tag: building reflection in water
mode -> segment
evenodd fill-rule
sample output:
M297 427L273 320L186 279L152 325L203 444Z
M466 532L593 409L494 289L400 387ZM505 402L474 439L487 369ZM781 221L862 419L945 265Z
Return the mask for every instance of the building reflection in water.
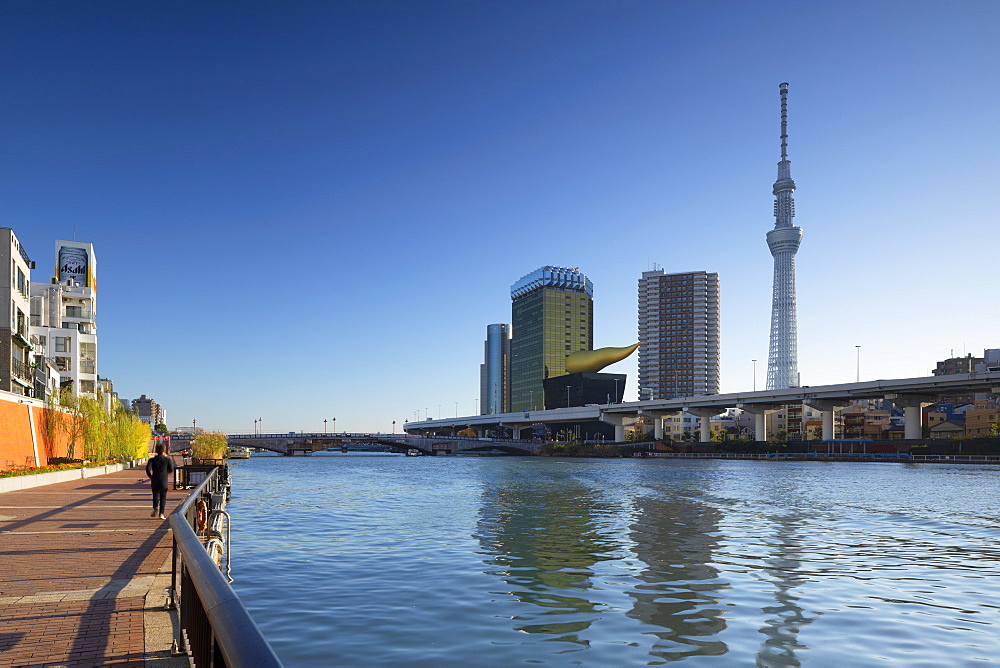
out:
M795 667L801 665L797 652L808 648L798 640L802 627L816 620L822 612L810 617L799 603L799 597L795 595L795 590L809 581L802 568L800 549L800 535L806 522L805 516L798 512L775 515L768 518L777 524L775 538L768 542L772 554L763 561L762 575L774 585L775 604L761 608L765 616L765 625L758 630L766 637L757 654L757 665L770 667L781 666Z
M587 646L588 641L578 635L599 619L601 604L587 596L592 587L593 566L616 552L617 544L601 533L593 515L602 509L601 497L584 484L569 478L525 480L512 479L486 487L476 537L489 556L486 572L499 577L511 588L507 591L494 593L509 595L534 607L515 618L515 629L522 632L553 635L553 639Z
M658 639L650 650L650 655L667 660L675 660L694 655L721 655L727 652L727 645L717 638L726 628L719 592L729 587L720 580L718 570L710 565L718 540L715 536L718 528L720 511L695 501L672 494L670 499L658 497L636 499L636 518L630 529L634 552L646 567L636 576L640 582L628 594L634 598L634 606L628 615L643 622Z
M606 483L590 485L571 476L538 478L511 475L500 482L496 477L485 487L476 536L487 556L487 572L502 579L509 589L501 593L528 605L516 614L514 628L522 632L551 635L550 639L573 643L582 648L598 637L608 643L607 629L618 628L625 617L638 623L638 636L649 639L648 655L654 663L698 655L724 655L728 647L719 637L727 627L719 594L730 587L711 563L718 542L719 510L657 479L632 481L613 490Z

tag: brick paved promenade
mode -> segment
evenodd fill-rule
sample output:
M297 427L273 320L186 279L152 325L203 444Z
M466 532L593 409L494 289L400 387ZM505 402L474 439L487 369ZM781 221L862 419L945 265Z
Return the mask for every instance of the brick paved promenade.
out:
M169 559L171 542L167 521L150 518L151 502L149 486L141 467L111 474L0 494L0 666L45 666L144 665L144 660L165 655L162 647L146 648L145 598L162 566ZM188 492L169 490L167 512L174 508ZM164 599L161 574L159 591L149 597L161 608Z

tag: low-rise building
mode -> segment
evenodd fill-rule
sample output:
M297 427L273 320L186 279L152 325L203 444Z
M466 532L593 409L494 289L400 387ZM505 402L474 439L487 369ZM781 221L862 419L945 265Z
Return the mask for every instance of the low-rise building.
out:
M964 425L958 423L950 420L945 420L927 428L931 439L951 439L965 436L965 429Z
M1000 425L1000 409L996 400L992 399L976 401L974 407L965 410L965 431L967 436L974 437L988 437L993 435L994 425Z

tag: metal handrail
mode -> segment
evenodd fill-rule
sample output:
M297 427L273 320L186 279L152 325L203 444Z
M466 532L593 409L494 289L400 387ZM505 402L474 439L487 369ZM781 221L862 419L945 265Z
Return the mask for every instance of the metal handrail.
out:
M216 509L216 503L226 491L219 468L215 468L170 515L169 522L173 537L173 568L170 600L179 607L181 637L179 645L188 649L195 666L231 666L280 667L281 663L223 574L208 554L196 529L197 519L196 502L204 499L210 511Z

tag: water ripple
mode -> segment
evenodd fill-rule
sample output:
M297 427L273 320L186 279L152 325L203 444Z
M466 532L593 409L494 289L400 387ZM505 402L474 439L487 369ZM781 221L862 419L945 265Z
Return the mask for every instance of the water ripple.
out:
M256 458L236 464L233 504L235 587L287 666L366 665L654 665L681 660L693 665L956 665L1000 661L1000 527L993 512L999 500L994 469L868 464L428 458L345 455L303 458Z

